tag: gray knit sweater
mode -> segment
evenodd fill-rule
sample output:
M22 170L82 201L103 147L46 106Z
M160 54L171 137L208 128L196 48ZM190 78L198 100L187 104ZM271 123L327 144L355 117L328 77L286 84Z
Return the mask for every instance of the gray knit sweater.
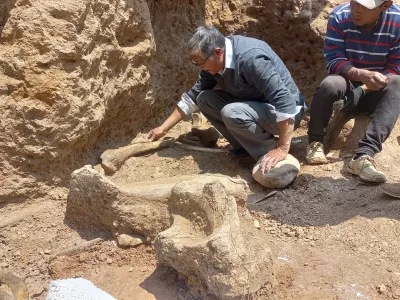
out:
M266 102L274 106L277 112L287 114L294 114L296 111L296 106L304 106L304 99L294 81L290 73L282 61L267 43L257 39L240 36L231 36L226 38L231 39L233 47L232 68L226 68L223 74L218 74L213 75L205 71L201 71L197 82L187 94L197 104L196 99L201 91L213 89L218 84L220 88L230 94L234 100L238 102L249 101L259 101Z

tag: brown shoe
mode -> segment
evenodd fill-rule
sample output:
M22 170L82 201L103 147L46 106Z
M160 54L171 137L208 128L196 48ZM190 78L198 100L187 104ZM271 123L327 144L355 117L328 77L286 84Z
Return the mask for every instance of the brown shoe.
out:
M393 197L400 198L400 183L388 183L380 186L381 191Z

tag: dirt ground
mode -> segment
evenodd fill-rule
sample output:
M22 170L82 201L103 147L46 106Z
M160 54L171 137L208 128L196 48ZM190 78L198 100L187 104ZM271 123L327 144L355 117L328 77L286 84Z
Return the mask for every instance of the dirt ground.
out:
M292 142L291 153L300 160L302 167L300 175L290 186L259 203L253 203L272 191L257 184L251 177L252 160L248 158L237 159L225 154L214 154L191 151L173 147L139 157L130 158L110 179L122 186L136 182L184 174L220 173L231 176L239 175L248 181L251 192L248 198L248 207L253 218L259 221L262 233L275 254L277 286L273 291L261 290L256 299L400 299L400 206L398 201L380 192L377 186L365 184L357 178L347 174L344 168L351 156L351 138L339 149L331 152L329 165L309 166L303 161L307 144L305 120ZM144 245L131 249L119 249L109 233L89 226L80 230L64 218L68 189L59 194L59 200L38 199L31 203L0 203L0 268L11 271L25 280L34 299L45 299L50 280L73 277L84 277L120 300L141 299L145 300L192 299L184 282L173 270L157 265L151 245ZM384 147L384 151L378 158L378 163L391 182L400 182L399 155L400 128L399 123ZM104 240L78 253L65 256L57 255L62 251L99 237Z

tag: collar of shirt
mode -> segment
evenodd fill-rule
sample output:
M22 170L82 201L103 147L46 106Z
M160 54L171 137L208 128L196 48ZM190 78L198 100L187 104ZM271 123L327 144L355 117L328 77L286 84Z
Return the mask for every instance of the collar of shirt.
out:
M231 39L225 38L225 68L217 73L221 74L222 76L225 71L225 69L229 68L230 69L234 69L233 52L233 48Z

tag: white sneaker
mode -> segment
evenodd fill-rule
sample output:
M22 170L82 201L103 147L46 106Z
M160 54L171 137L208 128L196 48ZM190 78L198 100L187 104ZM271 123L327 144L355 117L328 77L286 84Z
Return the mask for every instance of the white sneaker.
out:
M375 161L371 156L367 155L363 155L355 160L354 158L350 161L347 167L347 171L352 174L357 175L362 179L366 181L377 183L382 183L386 181L386 178L383 172L377 170L377 165Z
M323 143L316 141L313 142L307 146L307 154L306 158L309 164L323 164L328 162L328 161L324 153L324 148Z

